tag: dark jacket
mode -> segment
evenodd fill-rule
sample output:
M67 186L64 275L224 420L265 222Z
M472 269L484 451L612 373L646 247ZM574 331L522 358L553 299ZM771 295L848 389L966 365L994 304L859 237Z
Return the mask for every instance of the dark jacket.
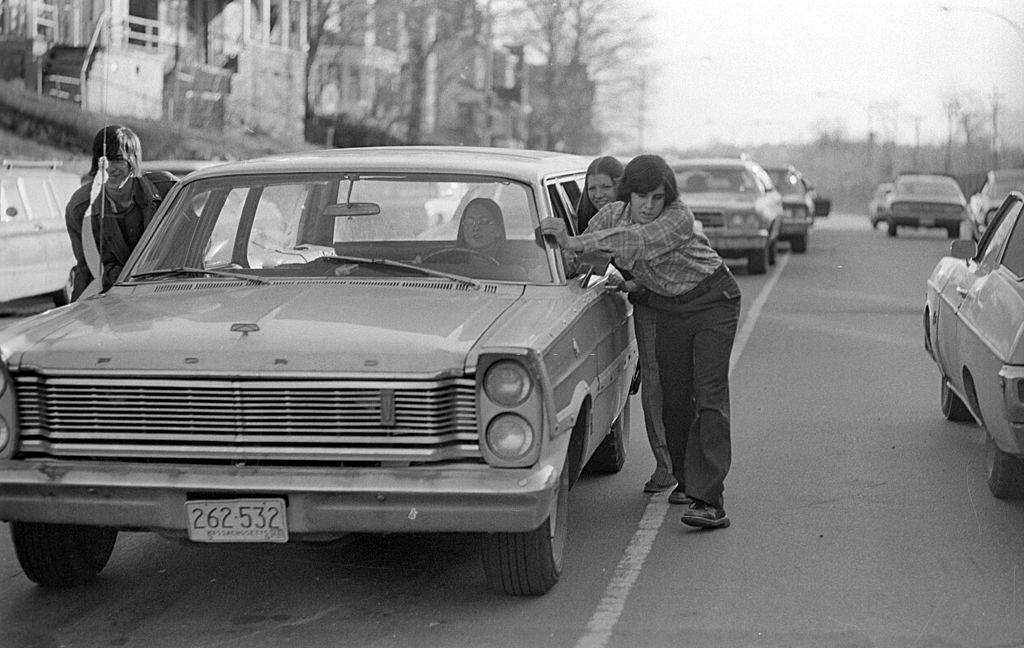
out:
M92 222L95 239L99 247L103 270L102 289L106 290L113 284L155 213L167 192L178 180L174 175L164 172L147 172L142 177L129 180L133 183L131 207L122 214L105 213L101 229L100 218L94 218ZM77 299L93 279L83 252L82 231L84 217L90 207L91 182L86 182L73 193L65 211L66 223L76 261L72 299Z

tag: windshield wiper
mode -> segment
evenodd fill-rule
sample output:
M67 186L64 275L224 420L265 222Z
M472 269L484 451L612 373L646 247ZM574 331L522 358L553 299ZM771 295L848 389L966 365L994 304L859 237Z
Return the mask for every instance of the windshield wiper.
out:
M376 265L411 270L424 275L448 279L473 286L477 289L483 288L481 282L475 279L461 275L441 271L412 264L385 259L373 259L349 256L325 255L312 261L329 260L354 263L365 265Z
M148 271L130 275L130 279L136 279L160 276L187 275L199 274L216 276L242 280L262 285L269 285L269 282L261 278L245 274L210 268L198 268L183 266L174 268Z

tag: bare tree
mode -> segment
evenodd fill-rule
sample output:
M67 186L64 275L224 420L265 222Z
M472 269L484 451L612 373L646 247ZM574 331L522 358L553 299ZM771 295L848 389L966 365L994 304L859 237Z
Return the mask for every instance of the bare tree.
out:
M400 12L407 36L405 56L401 75L403 90L400 94L404 99L407 110L405 114L406 138L410 143L415 144L421 142L428 84L438 81L439 75L430 69L431 63L442 43L462 39L474 40L480 33L484 23L484 17L475 0L407 0L400 2L391 0L391 4Z
M637 14L635 7L627 6L625 0L504 0L498 7L503 23L503 35L508 40L526 45L544 61L537 84L541 97L532 97L531 130L531 145L546 149L563 148L578 150L586 144L580 137L593 127L593 113L619 114L625 105L625 110L635 110L636 102L624 101L624 95L637 93L637 76L645 69L639 63L644 53L639 29L648 17ZM601 112L598 101L619 108Z
M308 124L314 116L314 105L316 98L311 96L310 82L312 69L321 46L329 37L335 36L345 40L357 38L362 30L367 13L372 5L365 0L310 0L308 13L307 30L308 49L305 64L305 120Z

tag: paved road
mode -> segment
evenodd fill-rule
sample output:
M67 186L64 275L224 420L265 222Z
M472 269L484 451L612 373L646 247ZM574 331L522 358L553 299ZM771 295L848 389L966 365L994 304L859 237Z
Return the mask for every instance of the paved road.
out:
M950 242L937 232L902 232L896 240L869 228L864 217L838 215L820 223L806 254L784 254L768 276L746 276L741 262L734 267L745 296L733 372L734 466L727 482L726 505L734 524L728 529L702 533L679 524L679 508L639 492L653 466L635 401L629 461L619 475L581 480L571 495L570 543L563 580L547 596L531 599L506 598L486 590L472 536L353 536L332 544L275 547L190 546L146 534L122 534L110 563L96 583L70 591L39 590L21 575L5 527L0 527L0 645L9 648L72 646L190 647L451 646L890 648L1024 646L1024 501L999 501L989 495L984 479L982 430L945 421L939 410L939 375L922 347L921 315L925 278Z

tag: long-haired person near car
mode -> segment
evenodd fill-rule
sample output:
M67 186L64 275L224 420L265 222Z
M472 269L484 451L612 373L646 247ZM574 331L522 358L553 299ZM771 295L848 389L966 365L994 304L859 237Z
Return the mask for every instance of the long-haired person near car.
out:
M666 440L662 415L662 395L655 349L656 312L649 308L640 297L641 293L628 271L624 271L625 285L634 288L628 295L633 307L633 320L640 358L641 400L647 437L655 459L655 470L643 488L644 492L659 492L673 488L679 483L673 474L672 463ZM585 177L585 192L581 195L577 208L577 220L581 231L586 231L598 211L618 199L618 185L624 173L624 167L619 160L611 156L595 158L588 166ZM669 499L676 502L682 498L682 494L672 494ZM632 223L627 210L623 215L624 223ZM608 223L603 220L596 227L609 227Z
M663 422L677 485L673 493L676 502L691 500L681 519L687 525L710 528L725 527L730 523L724 508L724 481L731 464L729 362L739 318L740 291L735 279L703 233L695 227L693 213L679 201L674 173L661 157L641 154L627 164L619 188L619 200L599 210L583 235L569 236L561 219L547 218L541 222L542 232L554 236L560 247L576 253L599 251L611 254L616 265L629 271L635 284L623 283L623 289L643 291L636 297L656 312L655 350L663 396Z
M174 175L162 172L142 174L142 147L137 133L119 124L102 127L95 135L92 145L91 167L85 183L73 193L65 210L66 224L76 262L72 298L77 300L96 279L95 289L105 290L113 284L167 191L178 180ZM85 232L84 223L88 219L91 223L91 236Z
M581 195L577 205L576 215L578 231L582 232L586 230L591 219L601 208L617 199L617 185L624 172L623 164L613 156L603 156L595 159L589 164L586 171L584 191Z

